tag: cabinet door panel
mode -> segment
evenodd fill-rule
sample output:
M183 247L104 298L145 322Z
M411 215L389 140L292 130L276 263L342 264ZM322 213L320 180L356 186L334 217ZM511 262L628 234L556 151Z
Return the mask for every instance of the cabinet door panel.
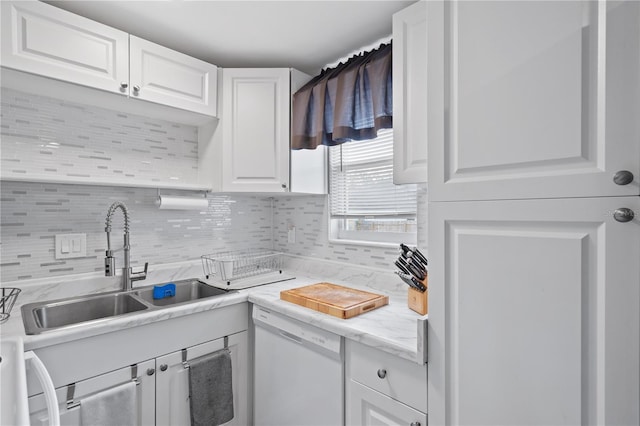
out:
M640 200L636 197L612 197L596 199L582 199L431 203L429 216L430 252L429 367L429 411L435 424L637 424L639 419L637 378L639 374L640 306L640 221ZM625 206L636 212L636 218L625 224L612 218L613 211Z
M97 393L126 383L131 381L132 370L130 366L75 383L74 396L73 400L80 403L67 408L67 386L57 388L56 393L60 408L60 425L81 425L81 409L82 399ZM147 371L154 368L155 364L153 360L137 363L137 379L138 383L136 392L137 396L138 416L137 424L142 426L155 425L155 375L148 375ZM29 398L30 421L32 425L44 426L48 424L48 415L44 395L39 394Z
M436 81L429 86L429 93L442 102L429 111L429 124L437 127L444 124L442 131L434 130L434 138L430 136L429 154L437 159L429 172L430 200L509 199L639 194L640 150L640 126L635 118L640 115L640 5L636 2L583 2L579 1L521 2L481 2L446 2L442 10L444 50L429 51L429 72L442 72L438 68L444 63L443 86ZM630 170L637 178L629 185L616 185L612 178L618 170Z
M134 36L130 36L130 60L131 64L130 77L130 92L133 97L205 114L215 116L217 111L217 67L213 65ZM140 90L135 90L136 85Z
M371 389L353 380L347 381L347 403L346 424L356 426L375 426L418 425L427 426L427 421L426 415L387 396Z
M289 186L289 69L225 69L223 73L223 130L224 134L223 153L223 191L273 192L284 192Z
M128 83L129 64L128 55L128 34L118 30L40 2L8 2L2 2L2 66L113 92L127 94L126 89L121 88L121 82Z
M426 182L427 177L427 101L427 13L427 2L418 2L393 15L393 43L394 129L394 184Z
M156 393L156 425L187 425L191 423L190 414L189 387L189 372L182 362L182 350L157 358L156 363L157 370ZM248 425L247 400L247 338L245 332L229 336L229 348L231 352L234 413L234 417L227 425ZM209 354L224 348L224 339L219 339L187 348L187 361Z

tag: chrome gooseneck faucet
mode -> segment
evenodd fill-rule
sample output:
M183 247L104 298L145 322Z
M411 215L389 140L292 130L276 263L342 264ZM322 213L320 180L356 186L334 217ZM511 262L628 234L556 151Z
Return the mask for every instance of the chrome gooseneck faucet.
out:
M112 254L123 249L124 252L123 283L123 290L128 291L132 289L132 282L146 279L148 263L145 263L144 270L140 272L133 272L130 263L129 221L129 214L126 205L121 202L114 202L110 207L107 214L105 231L107 238L107 246L105 262L105 276L115 276L115 259ZM115 250L111 249L110 237L112 216L117 209L121 209L124 216L124 246Z

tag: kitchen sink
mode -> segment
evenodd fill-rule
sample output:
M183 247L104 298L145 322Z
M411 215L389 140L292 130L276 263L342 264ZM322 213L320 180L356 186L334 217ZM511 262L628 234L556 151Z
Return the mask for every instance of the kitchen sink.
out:
M219 289L208 285L195 279L175 281L176 289L175 296L167 297L160 299L153 299L153 286L138 288L127 292L120 291L27 304L23 305L21 309L25 330L27 335L39 334L46 331L91 324L126 315L133 315L147 311L159 309L227 294L236 291Z
M136 291L136 294L143 300L156 306L168 306L226 294L229 291L210 286L197 280L190 280L176 283L176 287L175 296L158 299L153 299L153 286Z
M52 329L85 322L123 315L148 309L148 306L128 293L116 293L104 294L35 304L39 306L24 305L23 310L23 316L28 335L30 334L28 325L34 326L41 330ZM29 310L30 314L24 315L25 307Z

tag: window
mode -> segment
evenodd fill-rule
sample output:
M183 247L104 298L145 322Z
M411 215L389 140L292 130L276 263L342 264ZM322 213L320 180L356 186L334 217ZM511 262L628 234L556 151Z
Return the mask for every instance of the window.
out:
M379 130L377 139L362 141L353 141L329 148L330 178L330 239L368 242L395 243L403 242L415 245L417 231L416 214L416 185L393 185L393 129Z

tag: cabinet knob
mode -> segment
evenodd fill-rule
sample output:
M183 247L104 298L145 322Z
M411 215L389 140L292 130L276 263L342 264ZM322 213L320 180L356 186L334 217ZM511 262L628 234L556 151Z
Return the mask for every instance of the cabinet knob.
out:
M635 215L633 210L632 210L628 208L619 208L614 211L613 216L616 221L624 223L633 220Z
M287 188L287 184L286 183L282 183L281 186L284 190L285 189Z
M614 183L615 183L622 186L627 185L633 181L634 177L633 173L627 170L622 170L617 172L616 172L613 178Z
M120 85L120 87L123 91L128 88L128 83L126 82L121 82Z
M155 369L151 368L147 369L146 373L148 376L152 376L155 372Z
M419 422L413 422L409 425L412 426L421 426L421 423Z
M140 90L140 86L136 85L134 85L133 88L134 93L137 94L138 94Z
M379 369L377 372L377 374L380 379L384 379L386 377L387 373L386 369Z
M167 364L163 364L160 366L160 370L164 372L165 371L167 370L168 366Z

